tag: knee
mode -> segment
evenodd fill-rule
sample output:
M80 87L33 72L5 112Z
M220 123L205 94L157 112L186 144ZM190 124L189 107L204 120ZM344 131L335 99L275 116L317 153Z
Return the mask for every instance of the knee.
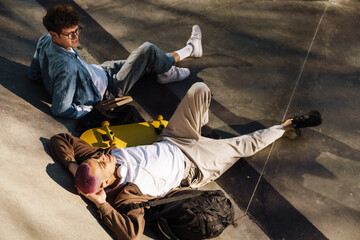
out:
M197 82L192 85L190 90L195 94L195 93L197 94L206 95L210 95L211 93L209 88L205 83L201 82Z
M151 52L155 50L156 48L157 47L153 44L149 42L144 42L139 48L141 52L145 53L146 52Z
M211 100L211 92L207 85L206 84L201 82L196 82L198 83L193 84L191 88L189 90L187 94L190 97L196 102L202 102L206 109L209 108Z

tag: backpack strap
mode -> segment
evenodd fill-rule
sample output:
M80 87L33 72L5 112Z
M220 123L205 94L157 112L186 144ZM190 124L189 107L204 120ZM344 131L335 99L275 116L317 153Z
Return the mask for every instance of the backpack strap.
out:
M156 225L156 229L160 235L161 236L165 237L166 239L173 240L179 240L173 233L168 225L168 223L166 219L161 217L157 219Z
M185 193L177 196L173 196L165 198L157 199L158 198L144 202L127 204L122 206L121 207L121 211L124 212L128 212L135 209L142 208L148 208L157 206L177 201L191 198L199 196L203 194L205 192L201 191L194 190L190 190ZM120 204L114 206L114 208L118 211L120 211Z
M153 207L169 203L177 201L191 198L199 196L203 194L205 192L201 191L191 190L183 194L175 196L168 197L166 198L149 200L148 202L143 202L150 207Z

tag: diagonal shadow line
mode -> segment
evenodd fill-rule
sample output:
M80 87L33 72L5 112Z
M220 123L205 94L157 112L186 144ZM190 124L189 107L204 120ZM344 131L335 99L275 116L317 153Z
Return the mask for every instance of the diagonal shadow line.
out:
M253 202L247 213L266 234L271 239L292 239L296 240L307 239L311 239L324 240L328 238L321 232L303 215L290 203L268 182L262 177ZM258 172L249 164L243 159L241 159L218 179L216 181L223 189L228 190L227 192L236 202L241 209L245 209L248 204L248 200L260 176ZM229 182L238 183L236 187L232 186L229 192Z
M58 122L62 123L72 134L76 134L72 126L72 119L65 119L61 118L51 115L50 107L48 105L49 102L51 102L51 97L46 91L42 83L37 82L33 82L27 79L27 75L28 67L20 63L15 62L1 56L0 57L0 69L1 75L0 82L0 86L2 86L20 98L24 100L42 112L51 116Z
M207 16L206 14L199 13L192 11L180 9L170 5L165 5L160 2L156 2L147 0L137 0L137 2L141 2L144 4L152 5L154 7L158 9L164 10L174 15L180 15L183 20L190 17L196 19L196 22L208 24L222 32L230 33L237 37L241 39L246 39L251 42L257 43L257 47L263 51L267 52L269 54L290 54L294 56L303 56L304 52L303 50L295 49L291 47L286 47L276 41L270 39L257 36L243 32L237 31L233 28L227 26L218 21L215 21ZM316 54L310 53L308 57L316 58ZM226 8L226 3L222 4L221 3L221 7ZM316 11L310 13L313 14L319 13ZM240 18L239 23L244 19ZM240 2L236 3L240 5ZM160 28L163 26L157 26Z
M235 131L241 135L253 132L254 131L265 128L265 126L256 121L243 117L240 117L221 104L221 103L214 99L212 99L211 102L210 109L212 113L213 114L231 128Z
M89 51L94 58L99 62L103 62L112 59L126 59L129 53L122 45L95 20L74 1L72 0L56 0L52 1L44 0L36 0L40 5L46 9L51 6L59 4L68 4L73 6L75 11L77 11L80 17L80 24L82 25L83 29L80 40L81 44L85 46Z

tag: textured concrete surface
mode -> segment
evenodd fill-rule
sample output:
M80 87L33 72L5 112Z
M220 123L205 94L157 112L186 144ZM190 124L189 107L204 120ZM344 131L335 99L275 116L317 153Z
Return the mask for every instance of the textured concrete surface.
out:
M209 86L213 94L209 127L225 138L279 123L292 114L317 109L324 114L324 122L320 127L303 130L301 136L294 139L284 138L251 158L242 159L217 181L206 188L223 188L238 206L237 213L239 219L236 226L228 228L218 239L360 239L360 216L359 153L360 131L359 99L360 35L357 24L360 20L360 3L356 1L191 1L61 0L56 1L34 0L0 0L0 152L0 189L2 193L0 212L0 239L111 239L112 237L100 223L93 205L76 194L70 174L50 157L47 146L49 137L60 132L69 132L77 136L76 121L53 117L49 110L50 99L41 84L30 83L27 79L26 74L38 37L47 32L40 21L49 3L70 3L79 11L84 29L80 39L82 57L91 64L111 59L123 59L142 42L149 41L168 52L183 47L194 23L202 27L204 55L201 59L188 59L179 65L191 68L191 77L183 82L160 86L151 78L141 80L131 92L141 113L148 119L160 113L169 118L187 89L196 81L203 81ZM153 238L151 231L147 231L143 239Z

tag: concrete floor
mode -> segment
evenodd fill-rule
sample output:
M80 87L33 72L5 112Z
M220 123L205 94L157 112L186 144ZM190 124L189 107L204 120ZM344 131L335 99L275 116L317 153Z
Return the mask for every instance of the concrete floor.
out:
M100 223L93 205L76 194L71 175L50 157L47 146L50 136L60 132L69 132L78 136L76 121L52 117L49 107L50 99L42 86L28 81L26 74L38 37L47 32L40 21L49 3L70 3L80 12L83 29L80 40L82 57L91 64L113 59L123 59L144 41L150 41L165 51L172 51L184 46L194 23L202 27L204 55L201 59L189 59L179 65L191 68L191 77L183 82L160 86L152 79L144 79L137 84L131 93L137 102L137 106L146 119L162 114L168 119L192 82L203 81L209 86L213 94L209 127L224 138L253 131L262 127L280 123L294 113L302 113L312 109L319 109L324 115L324 123L319 127L303 130L301 136L294 139L284 138L252 157L240 160L218 180L206 188L223 188L238 206L237 213L239 218L236 227L229 227L218 239L342 239L360 240L360 168L359 159L360 125L359 101L360 85L360 34L357 24L360 20L360 1L211 1L97 0L59 0L55 1L35 0L0 0L0 150L2 154L0 161L0 239L112 239L111 235ZM153 239L152 232L147 230L143 239Z

